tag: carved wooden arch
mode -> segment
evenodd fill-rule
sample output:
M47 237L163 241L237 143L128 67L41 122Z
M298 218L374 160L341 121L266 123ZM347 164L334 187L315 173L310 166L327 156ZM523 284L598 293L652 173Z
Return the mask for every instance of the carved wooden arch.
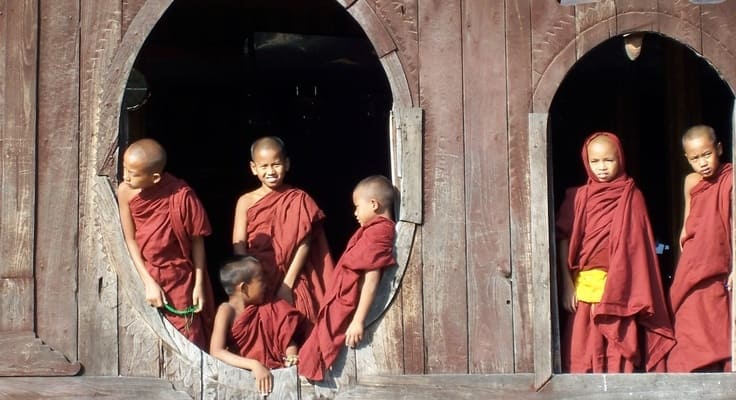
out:
M538 390L549 382L554 375L555 365L553 353L558 347L553 338L552 317L557 312L550 307L556 278L549 268L554 264L554 247L550 240L550 210L548 158L549 154L547 125L551 103L568 70L585 55L580 53L572 59L560 55L575 54L577 42L586 43L586 53L596 46L615 36L631 32L646 32L662 35L683 44L710 64L736 94L736 43L720 38L682 18L661 12L638 12L633 13L619 13L599 21L573 37L570 42L560 48L556 56L545 68L534 89L532 96L532 108L529 115L529 138L528 153L530 182L531 226L531 264L536 304L548 305L534 308L534 385ZM641 20L647 16L657 18L659 25L622 28L606 37L601 35L600 31L608 31L617 18L635 14ZM695 42L677 26L685 26L701 31L701 43ZM605 384L605 376L602 381L594 374L583 378L592 385ZM714 374L710 379L720 382L724 375ZM736 124L736 110L734 110L734 124ZM561 376L561 381L570 376ZM703 54L706 48L709 54Z
M165 365L163 373L171 380L186 388L195 398L225 398L224 393L236 393L240 396L259 398L253 390L252 379L248 372L228 366L214 359L189 342L154 310L144 305L142 285L125 246L120 225L114 193L110 184L116 174L119 119L126 82L138 54L146 38L174 0L147 0L130 24L116 51L108 68L100 100L101 107L96 154L98 176L93 185L97 207L97 225L102 231L103 245L118 276L120 286L135 310L179 359ZM399 57L397 45L377 15L365 0L352 1L339 1L362 27L374 47L388 79L393 97L390 131L392 178L400 193L400 207L397 225L396 257L398 264L384 275L381 284L382 293L378 295L368 321L375 321L388 307L398 288L407 264L417 225L421 224L422 212L422 114L420 109L415 108L406 73ZM295 368L274 371L275 393L280 398L297 398L297 380Z

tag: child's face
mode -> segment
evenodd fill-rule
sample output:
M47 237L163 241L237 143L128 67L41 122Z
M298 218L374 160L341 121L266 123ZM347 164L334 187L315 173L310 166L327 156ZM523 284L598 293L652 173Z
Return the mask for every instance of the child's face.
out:
M132 156L128 153L125 153L123 161L123 178L125 183L133 189L144 189L154 185L160 180L160 173L152 173L147 170L145 162L139 157Z
M615 145L608 140L593 140L588 146L588 162L591 170L598 181L603 182L609 182L616 178L619 174L620 165L617 151Z
M264 275L261 267L259 264L259 271L254 275L249 283L245 283L243 286L244 293L251 304L261 304L264 302L267 286L264 280Z
M284 181L285 175L289 168L289 163L288 159L282 159L281 152L270 148L260 148L254 155L253 159L250 163L251 170L253 175L257 176L262 185L273 189L279 187Z
M698 173L704 178L712 177L718 169L720 163L719 158L722 153L722 147L720 142L716 144L710 140L707 136L704 135L683 141L683 147L685 152L685 156L694 171Z
M378 208L378 204L376 200L368 196L364 189L357 188L353 193L353 201L355 208L354 214L361 227L368 223L377 216L376 211Z

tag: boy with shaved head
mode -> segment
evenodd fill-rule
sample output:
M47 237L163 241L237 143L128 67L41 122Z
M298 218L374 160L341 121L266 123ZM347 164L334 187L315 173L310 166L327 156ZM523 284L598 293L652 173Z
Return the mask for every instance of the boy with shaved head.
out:
M731 207L732 175L732 164L719 162L723 149L712 128L703 124L690 128L684 135L682 141L685 156L694 171L687 176L684 183L685 210L680 238L681 253L670 291L670 299L677 343L668 357L668 372L715 371L730 371L731 357L730 309L729 290L732 284Z
M284 179L290 167L284 144L278 137L268 136L256 140L251 147L250 169L260 182L260 187L241 196L237 202L233 227L233 249L235 254L256 256L263 265L267 284L270 290L269 296L283 299L295 306L309 321L314 322L325 291L325 283L334 266L323 230L324 214L310 196L303 191L285 184Z
M152 306L159 308L166 306L176 311L189 310L181 313L169 311L165 312L166 318L184 335L202 349L207 349L214 312L213 296L205 264L204 236L209 235L211 230L205 210L193 190L183 181L165 172L166 153L159 143L151 139L141 139L131 144L124 153L123 172L124 178L118 189L118 200L121 220L127 247L144 284L146 301Z
M368 312L375 297L383 269L394 264L393 247L395 232L391 212L394 196L394 187L388 179L378 174L361 180L353 191L354 214L360 226L351 238L337 264L324 303L320 310L317 323L300 351L299 374L311 380L318 381L323 380L325 370L332 366L344 344L352 349L362 341Z
M559 212L557 223L561 297L560 301L564 309L569 312L562 336L562 351L563 371L575 373L608 373L642 371L664 371L665 365L664 358L674 343L672 329L661 282L653 235L644 199L634 182L626 173L623 150L618 138L613 133L599 132L588 137L582 149L582 160L588 176L586 185L569 190Z

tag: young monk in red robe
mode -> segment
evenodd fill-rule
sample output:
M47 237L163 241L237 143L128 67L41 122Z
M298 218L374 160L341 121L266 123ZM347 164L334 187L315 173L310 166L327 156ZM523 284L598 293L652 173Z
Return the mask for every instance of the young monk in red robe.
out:
M210 349L211 355L233 366L251 370L254 376L256 388L262 395L268 395L273 389L273 377L269 369L295 365L297 358L297 347L293 338L301 319L299 312L282 299L266 302L267 290L263 267L259 261L251 256L237 256L224 264L220 271L220 279L223 287L229 298L228 302L221 304L217 310Z
M266 279L273 295L293 304L308 320L314 322L325 292L325 283L334 267L322 226L325 216L311 197L303 191L284 184L284 179L290 165L282 140L276 137L265 137L255 141L251 147L251 172L260 180L260 187L241 196L236 205L233 233L234 254L253 255L261 261L266 272Z
M118 187L118 198L120 215L127 247L144 284L146 301L152 306L159 308L167 305L177 310L192 310L182 315L165 312L165 316L181 333L202 349L207 349L214 314L213 293L208 277L205 260L204 236L209 235L211 230L205 210L193 190L183 181L163 171L166 163L166 153L159 143L151 139L142 139L131 144L123 155L124 180Z
M577 373L605 373L642 371L664 371L664 358L674 343L672 329L661 283L653 236L643 196L625 170L623 151L618 138L610 133L595 133L586 140L582 150L582 158L588 177L587 184L569 191L558 215L557 228L561 238L558 250L560 267L561 303L569 313L562 337L563 371Z
M670 372L717 371L731 371L730 289L732 272L731 219L732 164L728 163L721 164L719 158L723 152L721 143L717 141L713 129L707 126L700 125L691 128L684 134L682 142L686 158L695 172L688 175L684 183L685 206L682 232L680 236L681 253L670 291L671 306L677 343L669 355L667 367Z
M391 218L391 209L395 190L389 180L382 176L371 176L362 180L356 187L353 193L353 202L355 206L355 214L360 226L348 243L345 251L338 261L326 296L326 300L319 313L318 321L300 351L299 374L311 380L319 381L324 379L324 372L334 363L343 345L353 348L362 341L365 327L366 317L374 299L383 269L396 263L393 255L394 229L395 225Z

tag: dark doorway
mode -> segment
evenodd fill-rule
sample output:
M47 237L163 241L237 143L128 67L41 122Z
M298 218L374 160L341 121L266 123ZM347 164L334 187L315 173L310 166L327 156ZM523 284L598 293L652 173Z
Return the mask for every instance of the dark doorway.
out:
M144 107L127 113L128 140L149 136L161 142L169 154L168 170L188 182L196 191L207 209L214 232L206 241L210 273L215 283L219 264L231 251L232 222L236 200L241 194L258 186L248 167L250 143L263 135L277 135L286 142L292 166L285 181L310 193L327 215L326 230L333 256L338 257L357 224L353 216L351 192L358 179L373 174L390 175L388 119L392 98L388 81L371 44L355 20L334 0L207 0L176 0L164 15L146 41L135 63L135 68L145 76L151 95ZM218 302L225 298L219 284L214 283Z
M677 242L682 224L683 204L682 186L685 175L691 171L683 156L680 139L686 128L696 124L708 124L714 128L725 149L724 161L731 161L731 123L734 94L710 64L690 49L676 41L657 34L647 33L644 37L640 56L633 61L628 58L624 50L624 40L621 36L610 39L595 48L578 61L568 73L559 88L550 107L549 126L552 163L555 211L563 200L565 188L583 184L586 178L580 154L584 138L596 131L608 131L616 133L621 139L624 149L628 174L633 177L645 196L656 239L670 248L662 253L659 259L665 287L669 287L679 249Z

